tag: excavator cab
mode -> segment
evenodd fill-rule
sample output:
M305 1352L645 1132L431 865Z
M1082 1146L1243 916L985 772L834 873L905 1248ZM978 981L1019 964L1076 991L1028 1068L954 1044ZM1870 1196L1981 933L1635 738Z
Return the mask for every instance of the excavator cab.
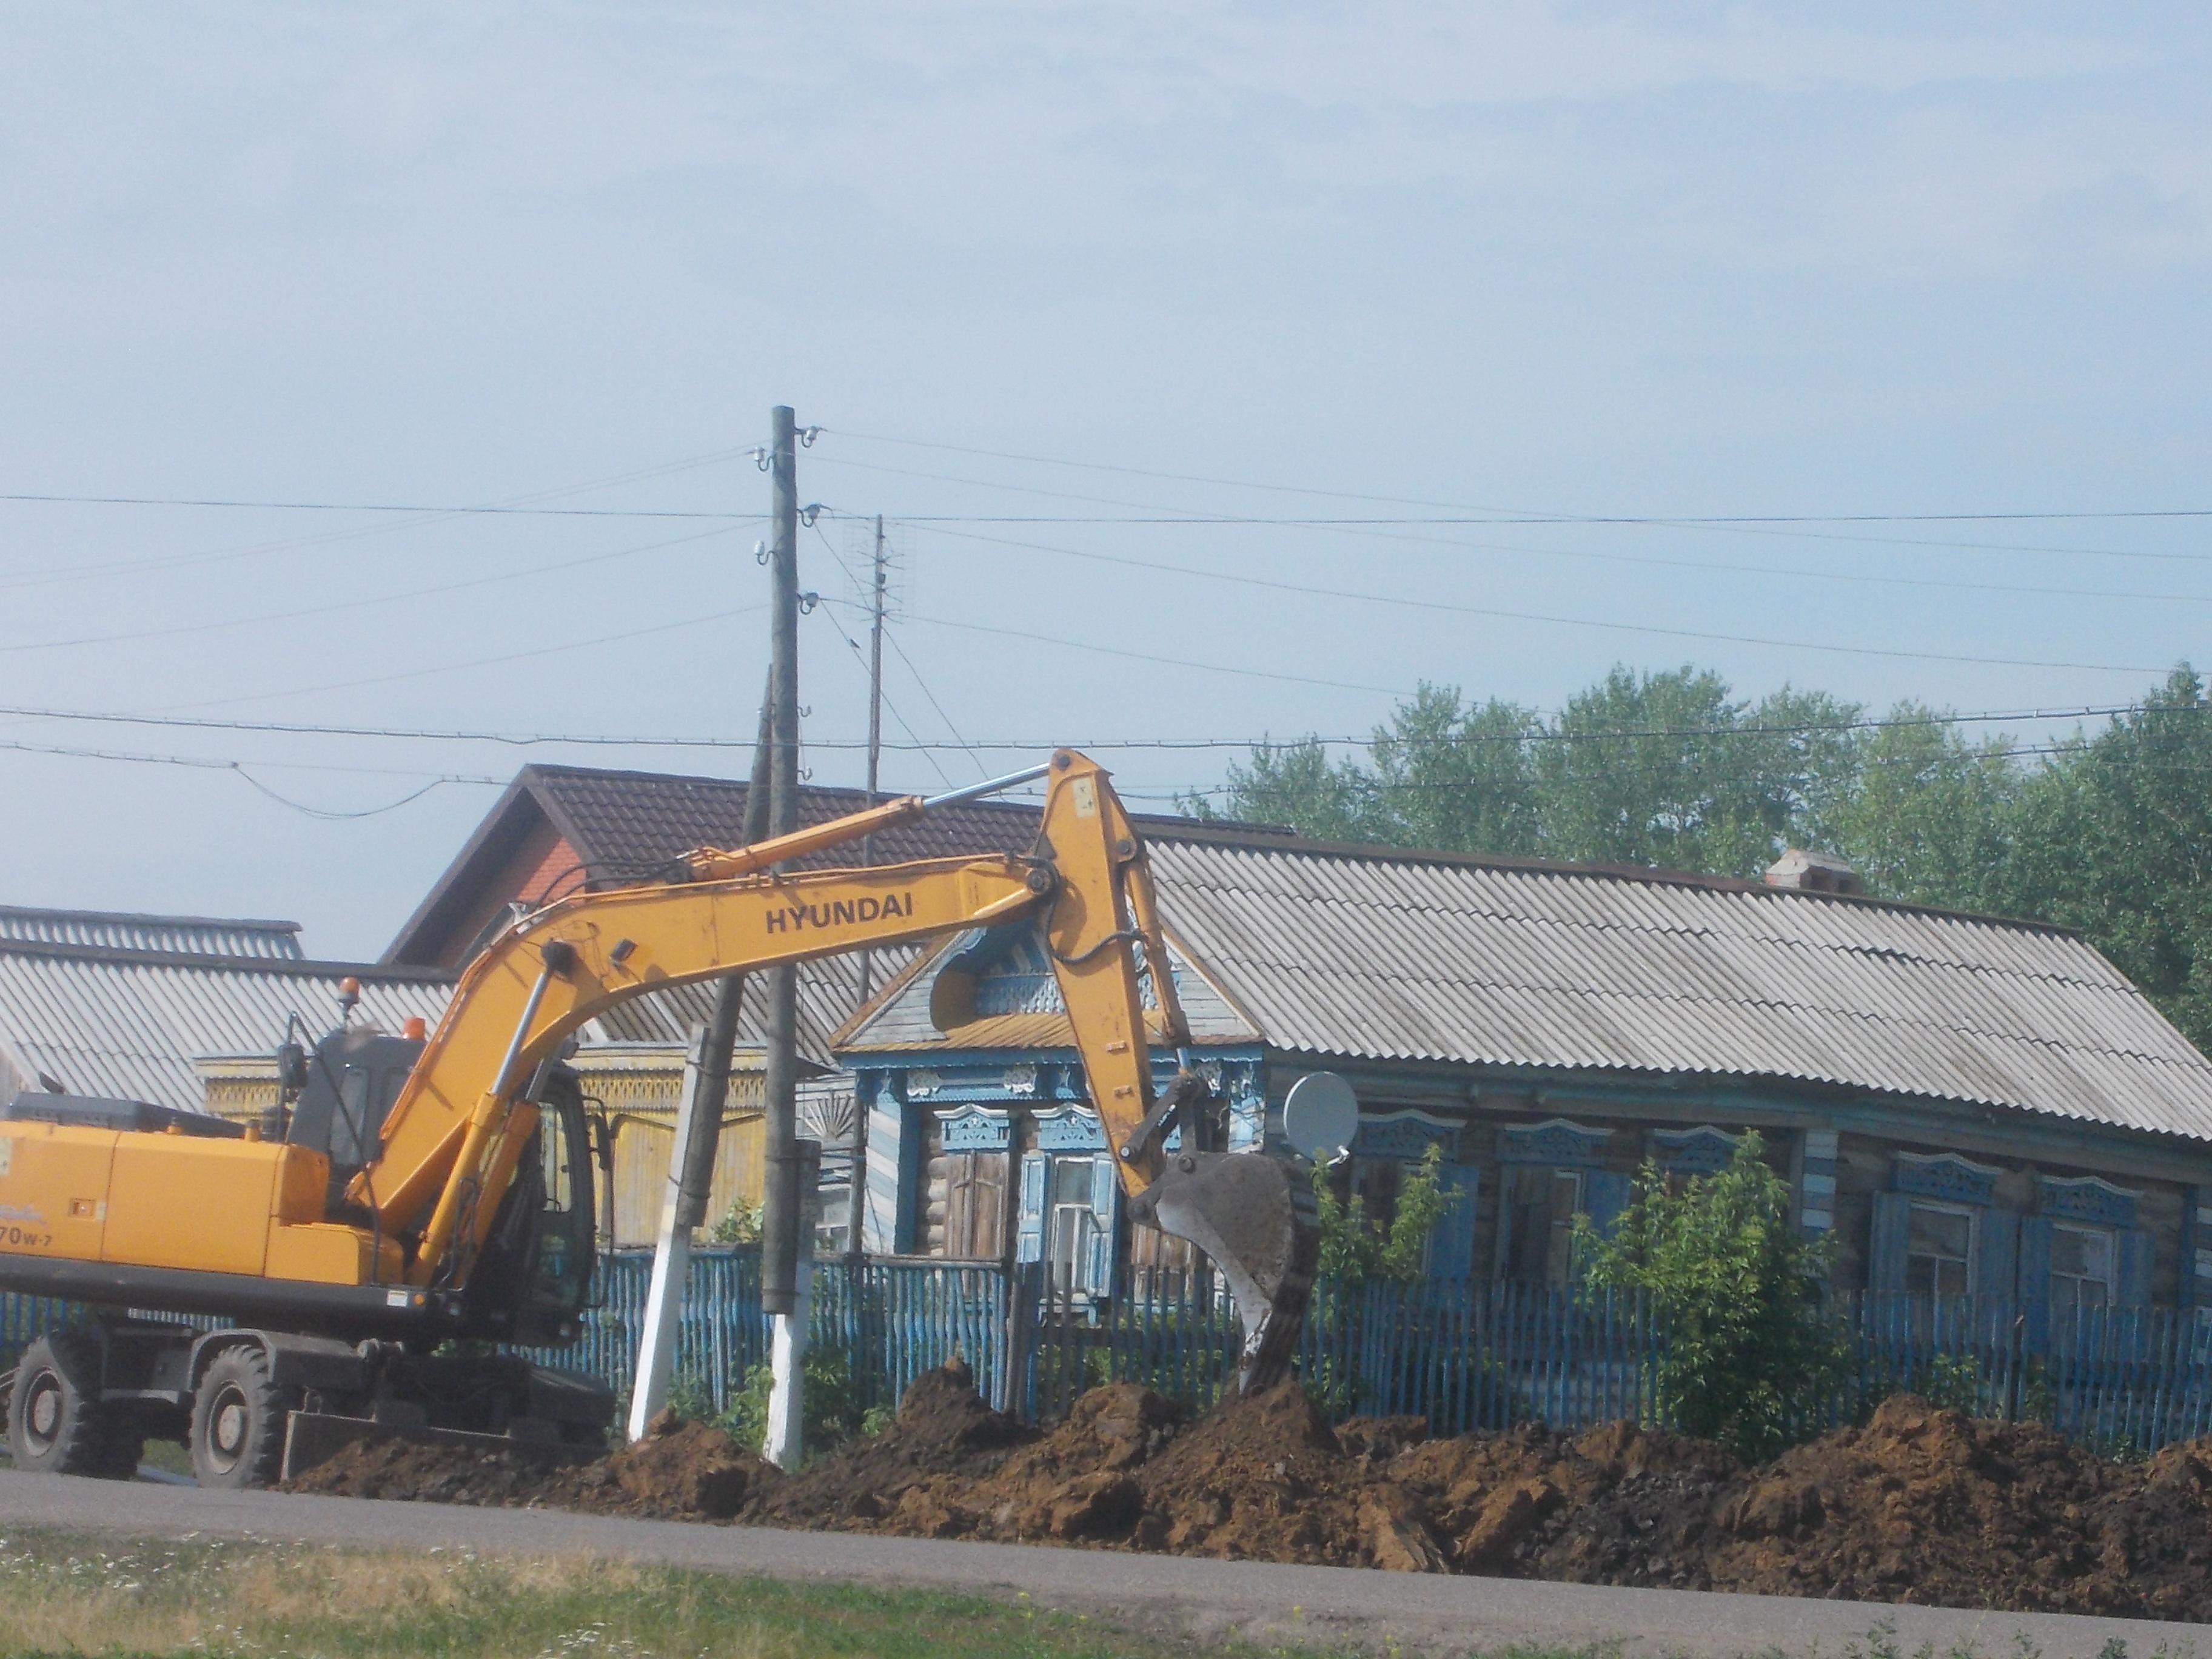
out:
M278 1057L280 1079L293 1099L281 1133L287 1143L325 1153L330 1159L329 1211L331 1219L350 1219L344 1197L346 1186L379 1156L385 1120L426 1045L421 1038L389 1036L374 1030L342 1027L329 1033L308 1052L289 1043Z
M573 1339L591 1290L596 1229L592 1160L584 1103L576 1073L564 1066L550 1068L538 1096L539 1118L468 1279L465 1294L465 1322L470 1335L532 1346L558 1346Z
M568 1066L550 1066L542 1085L538 1122L466 1279L460 1326L449 1334L548 1346L571 1340L590 1291L596 1214L586 1117L578 1079ZM374 1188L363 1191L367 1204L352 1200L347 1188L381 1156L384 1122L424 1051L424 1039L342 1026L305 1053L295 1047L279 1056L279 1072L294 1099L283 1134L288 1143L325 1153L330 1158L327 1218L358 1225L373 1224Z

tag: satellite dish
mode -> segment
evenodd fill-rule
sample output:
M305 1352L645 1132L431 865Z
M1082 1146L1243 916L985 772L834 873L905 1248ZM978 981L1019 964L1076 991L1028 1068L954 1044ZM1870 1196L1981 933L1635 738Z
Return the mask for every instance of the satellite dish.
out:
M1285 1103L1283 1121L1285 1135L1296 1152L1315 1162L1333 1162L1343 1155L1356 1136L1358 1125L1358 1100L1351 1086L1338 1074L1325 1072L1308 1074L1291 1086Z

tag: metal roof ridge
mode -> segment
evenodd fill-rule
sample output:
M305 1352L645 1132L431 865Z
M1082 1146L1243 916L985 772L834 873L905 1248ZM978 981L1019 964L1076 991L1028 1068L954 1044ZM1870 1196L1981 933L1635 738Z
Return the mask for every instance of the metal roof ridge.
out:
M1507 981L1497 978L1450 980L1431 975L1382 971L1344 964L1320 970L1328 977L1344 977L1364 982L1448 987L1455 989L1535 993L1598 1000L1746 1009L1765 1009L1826 1016L1897 1028L1949 1032L2005 1042L2031 1044L2065 1053L2100 1054L2212 1073L2212 1059L2197 1053L2194 1066L2185 1060L2104 1043L2074 1042L2027 1032L2008 1032L1982 1026L1773 996L1735 998L1671 991L1625 990L1602 986ZM1297 965L1267 960L1263 965L1278 973Z
M182 927L221 927L257 932L299 933L302 924L289 920L68 908L0 903L0 915L32 917L60 920L158 924Z
M121 965L185 967L293 977L354 977L374 982L453 983L459 975L456 969L408 964L331 961L298 957L264 957L222 953L151 950L0 937L0 955L46 957Z
M1917 952L1893 945L1828 940L1778 931L1727 933L1705 922L1665 923L1632 917L1601 917L1528 913L1475 903L1458 909L1410 900L1328 893L1305 896L1301 902L1318 906L1340 905L1401 916L1440 915L1463 917L1482 921L1576 930L1590 933L1698 939L1735 938L1782 949L1805 949L1863 957L1890 957L1962 972L1998 975L2029 981L2114 991L2124 988L2105 981L2053 971L2032 971L1966 958L1960 953ZM1248 888L1213 881L1199 875L1172 877L1168 885L1245 900L1257 896ZM2047 930L2064 938L2079 939L2074 929L2055 927ZM2099 952L2098 958L2124 982L2125 976ZM2125 989L2140 991L2127 981Z
M1507 873L1616 880L1695 889L1783 901L1814 901L1933 916L1988 926L2082 938L2081 929L2033 918L2012 917L1900 900L1772 886L1756 879L1642 866L1553 860L1525 855L1402 848L1376 843L1343 843L1244 831L1211 830L1204 820L1176 821L1158 838L1166 842L1212 847L1220 850L1350 859L1363 861L1497 870Z

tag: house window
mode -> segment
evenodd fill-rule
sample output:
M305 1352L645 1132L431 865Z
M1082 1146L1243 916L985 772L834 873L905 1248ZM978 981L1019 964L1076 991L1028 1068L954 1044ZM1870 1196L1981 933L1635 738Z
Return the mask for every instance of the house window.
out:
M1523 1282L1562 1285L1570 1281L1572 1271L1571 1248L1573 1218L1583 1207L1584 1171L1545 1166L1510 1165L1504 1170L1505 1198L1503 1211L1505 1233L1502 1277Z
M1908 1221L1905 1265L1905 1290L1913 1295L1966 1295L1972 1291L1975 1215L1967 1206L1915 1201L1911 1206Z
M1401 1158L1382 1157L1355 1157L1352 1161L1351 1191L1360 1198L1364 1217L1387 1232L1395 1217L1406 1164Z
M2082 1308L2106 1306L2113 1300L2115 1282L2114 1234L2105 1229L2060 1224L2052 1228L2051 1262L2051 1303L2053 1312L2071 1312Z
M1121 1189L1115 1159L1105 1152L1036 1152L1021 1157L1016 1262L1044 1262L1048 1283L1058 1291L1080 1296L1105 1297L1113 1294Z
M998 1259L1004 1251L1003 1224L1008 1159L1004 1152L953 1152L947 1156L946 1196L942 1255L955 1258Z
M1047 1255L1055 1285L1064 1290L1088 1289L1088 1276L1099 1236L1101 1218L1094 1207L1095 1163L1091 1156L1055 1158L1050 1160L1047 1225Z

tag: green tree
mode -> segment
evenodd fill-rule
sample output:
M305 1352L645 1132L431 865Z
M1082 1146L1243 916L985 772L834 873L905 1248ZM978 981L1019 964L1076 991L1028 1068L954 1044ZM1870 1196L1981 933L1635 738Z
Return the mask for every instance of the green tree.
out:
M1859 757L1856 789L1829 813L1824 845L1851 861L1872 896L1984 912L2001 908L2010 896L2007 879L2021 777L2009 744L2000 738L1972 744L1951 724L1923 705L1905 702L1891 709L1887 724L1874 731Z
M1759 1136L1747 1132L1726 1169L1674 1188L1656 1163L1647 1162L1637 1177L1631 1200L1606 1235L1577 1217L1574 1250L1587 1286L1642 1294L1667 1333L1655 1384L1662 1414L1680 1431L1717 1441L1747 1462L1767 1458L1785 1446L1839 1375L1843 1355L1833 1322L1824 1309L1825 1249L1804 1237L1791 1218L1789 1185L1766 1164Z
M1756 707L1735 700L1719 675L1690 667L1641 675L1619 665L1601 683L1571 697L1538 747L1536 769L1546 853L1557 857L1742 875L1756 875L1804 828L1810 811L1830 812L1849 790L1855 750L1846 733L1833 730L1856 716L1856 706L1785 688ZM1832 728L1824 732L1784 729L1818 724Z
M1411 1283L1425 1274L1426 1243L1434 1228L1461 1197L1442 1185L1442 1149L1432 1142L1420 1161L1405 1173L1389 1224L1366 1215L1361 1194L1341 1199L1335 1191L1328 1164L1316 1159L1310 1172L1322 1236L1319 1273L1345 1284L1378 1277Z
M1204 794L1184 795L1177 804L1187 815L1206 821L1231 820L1287 825L1311 839L1341 842L1394 842L1386 815L1377 806L1373 778L1356 763L1347 759L1332 763L1327 746L1316 736L1295 742L1254 747L1246 763L1231 764L1221 803L1217 808Z
M2201 1048L2212 1048L2212 712L2199 677L2185 664L2134 713L2121 714L2094 738L2078 734L2023 783L2013 822L2013 848L1997 908L2081 929Z
M1389 821L1382 835L1392 843L1445 850L1534 855L1542 848L1542 815L1537 797L1530 740L1541 727L1535 712L1495 698L1480 706L1464 705L1459 689L1423 683L1411 702L1398 706L1387 726L1376 728L1370 748L1375 793Z

